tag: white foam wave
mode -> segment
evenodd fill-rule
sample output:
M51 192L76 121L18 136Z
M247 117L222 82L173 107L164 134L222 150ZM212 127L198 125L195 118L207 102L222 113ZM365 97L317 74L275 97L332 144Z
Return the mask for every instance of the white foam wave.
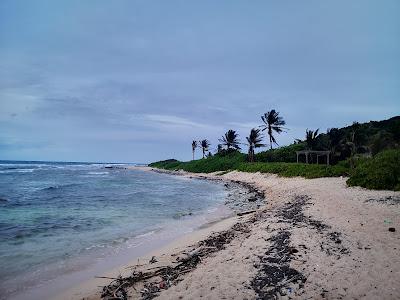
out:
M0 173L7 173L5 174L10 173L31 173L36 169L14 169L10 170L0 170Z
M106 172L89 172L86 174L91 175L106 175L110 173L108 172L104 171Z

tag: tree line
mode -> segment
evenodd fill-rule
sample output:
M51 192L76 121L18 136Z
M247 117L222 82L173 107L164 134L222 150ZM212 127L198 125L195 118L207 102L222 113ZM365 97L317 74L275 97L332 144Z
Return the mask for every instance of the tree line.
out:
M340 128L329 128L326 133L320 133L319 129L313 130L306 129L304 140L296 139L293 144L302 144L306 150L326 150L330 151L331 161L334 162L354 157L359 154L372 156L385 149L392 148L398 148L400 140L400 117L398 116L388 120L377 122L373 121L361 124L355 121L351 126ZM240 142L238 133L234 130L230 129L220 138L217 147L217 153L222 154L240 150L244 144L247 148L248 161L255 162L255 149L269 146L271 151L274 145L279 146L277 142L277 135L287 131L288 129L284 127L286 123L282 116L274 108L261 116L262 124L257 128L252 128L244 143ZM204 139L200 141L192 140L192 147L193 161L195 158L195 152L197 148L202 148L202 158L212 155L209 149L211 145L210 140ZM266 143L263 142L266 137Z
M260 117L263 123L259 128L252 128L248 136L246 137L247 143L244 144L248 146L248 153L249 161L254 161L255 150L256 148L265 147L266 145L262 143L264 136L262 132L266 131L269 138L270 149L273 149L273 144L278 145L275 134L279 134L285 130L284 126L286 123L276 110L272 109ZM242 144L239 139L239 134L235 130L229 129L219 140L220 143L218 144L217 153L237 151L235 150L241 150L240 144ZM192 149L193 161L194 159L195 151L198 147L202 149L203 158L212 155L208 150L211 145L211 143L206 139L199 141L192 140Z

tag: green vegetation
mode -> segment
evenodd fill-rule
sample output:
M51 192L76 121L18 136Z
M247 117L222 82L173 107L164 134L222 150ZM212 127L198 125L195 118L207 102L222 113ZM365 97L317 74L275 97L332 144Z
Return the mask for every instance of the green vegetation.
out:
M193 160L188 162L181 162L173 159L150 164L151 167L161 168L171 170L182 170L195 173L226 172L233 170L248 172L272 173L287 177L300 176L308 178L339 176L349 176L348 185L356 185L372 189L383 189L400 190L400 115L380 122L373 121L362 124L355 122L350 126L339 128L328 129L326 133L319 133L319 130L306 130L305 140L296 140L293 144L275 149L271 149L273 144L277 144L275 135L284 132L286 123L277 111L271 110L264 114L261 118L263 122L259 129L253 128L247 138L248 154L239 153L240 147L239 137L236 131L229 129L221 139L214 157L209 150L210 142L205 139L198 142L192 141ZM333 165L325 165L297 163L296 151L306 150L321 150L330 152L330 161ZM260 131L267 131L271 150L255 153L255 149L266 146L261 143L264 137ZM194 160L195 151L197 147L202 149L203 159ZM308 162L317 162L316 153L311 153ZM318 161L323 163L325 158L320 157Z
M356 167L352 170L351 175L347 182L351 186L361 186L370 189L379 189L400 190L400 150L387 150L377 154L374 158L361 159L356 163Z
M217 154L213 156L203 159L186 162L178 162L175 160L171 160L156 162L149 165L151 167L161 168L169 170L182 170L190 172L199 173L208 173L212 172L221 171L233 170L237 168L240 164L246 162L246 155L236 151L225 154Z
M258 153L255 156L255 161L262 162L296 162L296 151L300 151L305 149L305 144L303 143L299 143L297 144L291 144L291 145Z
M223 171L236 170L246 172L250 172L273 173L281 176L288 177L300 176L308 178L326 177L348 175L349 171L349 167L342 164L338 164L334 166L319 165L313 164L281 163L266 163L258 162L254 163L246 162L246 155L236 151L225 155L217 154L215 156L200 160L185 162L179 162L175 160L171 160L156 162L148 166L170 170L182 170L197 173L207 173L219 171Z

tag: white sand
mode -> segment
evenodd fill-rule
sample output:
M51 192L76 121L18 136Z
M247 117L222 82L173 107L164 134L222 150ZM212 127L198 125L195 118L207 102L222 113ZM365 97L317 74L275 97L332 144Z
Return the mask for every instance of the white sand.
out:
M251 284L252 279L259 273L262 263L260 259L271 246L270 238L282 230L291 232L290 245L298 250L290 263L290 267L302 273L307 278L303 288L293 282L286 285L290 287L289 295L277 295L283 299L293 298L301 299L400 299L400 206L376 202L365 202L369 199L378 199L389 196L400 197L400 192L380 191L372 191L359 188L346 187L345 178L321 178L317 179L283 178L268 174L231 172L220 176L213 174L187 174L184 176L219 178L249 183L265 192L268 204L257 213L259 217L248 224L253 215L231 218L185 237L164 248L149 254L142 262L147 262L153 254L160 260L157 264L143 266L142 269L169 264L176 259L175 253L180 253L186 249L193 249L195 243L213 232L227 229L237 222L247 223L250 227L251 232L239 234L226 248L207 257L191 272L186 274L179 283L160 293L159 299L254 299L258 297ZM306 195L310 198L303 211L310 220L318 220L330 227L321 233L311 226L293 226L289 223L278 222L277 212L289 202L296 196ZM59 299L77 299L91 293L91 299L98 299L100 294L94 294L95 286L107 284L109 280L94 280L64 294ZM337 244L327 235L334 232L340 233L341 244ZM130 295L137 298L140 285L130 291ZM108 272L108 276L114 277L120 273L121 269ZM397 232L389 232L388 227L395 227Z

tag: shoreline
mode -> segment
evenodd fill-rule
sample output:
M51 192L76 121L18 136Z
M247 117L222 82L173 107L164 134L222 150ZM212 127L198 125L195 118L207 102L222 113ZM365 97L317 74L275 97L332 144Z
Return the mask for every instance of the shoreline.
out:
M153 289L151 297L158 296L162 299L195 299L199 298L216 299L255 299L275 297L279 299L324 299L350 299L354 298L367 299L396 299L400 291L397 286L400 279L400 240L398 233L400 196L400 192L367 190L361 188L347 187L344 178L319 178L315 179L293 178L284 178L269 174L233 172L218 172L211 174L196 174L184 172L171 172L163 170L154 171L196 178L240 182L252 186L267 196L269 202L254 213L241 217L227 230L214 232L205 240L200 240L186 250L186 254L194 251L207 240L220 238L225 235L232 235L218 250L200 254L201 262L166 285L164 276L154 276L135 284L136 290L128 286L126 292L133 298L139 298L139 294ZM170 266L176 266L175 253L169 259ZM152 266L148 265L135 269L143 271ZM395 233L387 229L396 227ZM145 168L150 171L155 169Z
M142 260L148 253L160 254L157 250L168 248L168 245L183 245L188 246L186 241L190 241L199 233L199 237L194 239L196 241L204 237L204 231L206 237L213 230L219 230L234 217L235 213L232 207L223 202L212 207L198 215L189 215L170 222L149 237L146 234L135 237L135 241L138 237L137 247L124 249L118 253L107 256L91 265L69 272L61 274L53 279L17 292L11 295L11 299L70 299L85 298L98 292L98 286L108 283L104 280L94 279L94 275L102 276L118 273L124 274L126 265L135 265L137 257ZM239 187L235 185L229 186L225 185L226 193L237 192L245 189L241 186ZM0 300L4 296L0 295Z
M348 188L342 178L320 178L316 179L284 178L269 174L233 172L218 172L211 174L196 174L184 172L173 172L145 167L134 167L146 171L152 171L201 179L236 182L252 187L267 196L268 202L255 212L242 216L235 216L210 224L205 228L200 228L161 247L151 251L137 260L133 259L123 267L113 269L103 274L106 278L89 280L64 292L53 299L101 299L101 286L110 285L111 281L118 276L132 279L132 272L144 273L167 266L174 268L192 252L199 251L199 262L191 269L166 282L159 274L126 286L123 290L132 298L159 296L163 299L195 299L199 298L218 299L225 297L231 299L256 299L270 297L281 299L334 298L395 299L400 292L397 287L400 276L400 239L398 234L400 219L398 207L400 200L400 192L367 190L360 188ZM214 245L211 250L199 249L205 242ZM396 232L387 231L389 226L396 227ZM154 255L157 262L149 263Z

